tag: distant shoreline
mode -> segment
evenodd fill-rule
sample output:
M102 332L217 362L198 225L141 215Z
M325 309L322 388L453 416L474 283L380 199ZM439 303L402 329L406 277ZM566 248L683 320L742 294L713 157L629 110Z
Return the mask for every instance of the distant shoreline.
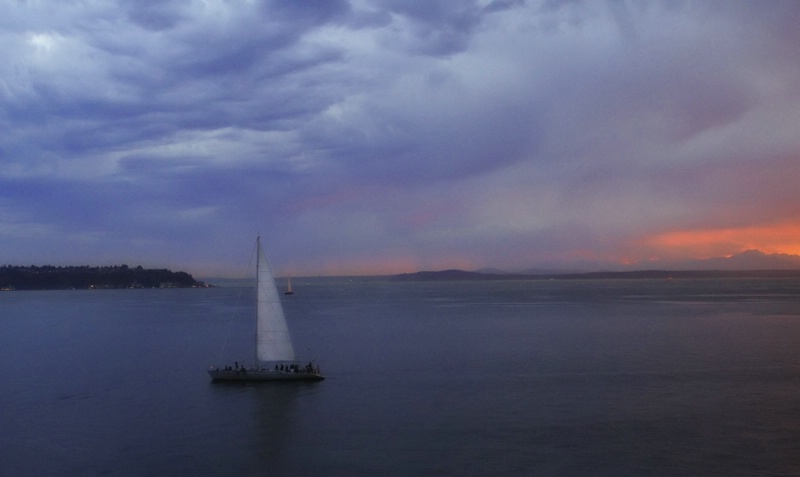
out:
M300 286L308 282L349 282L365 284L374 281L424 282L429 281L515 281L558 280L591 280L680 279L800 279L800 269L725 270L653 270L619 271L571 272L514 273L470 271L451 269L438 271L421 271L389 275L320 275L296 276L296 284ZM253 279L203 278L208 283L212 283L217 287L253 287ZM286 278L276 277L279 282Z
M165 269L145 269L140 266L131 268L124 265L100 267L76 266L59 267L49 266L7 266L0 266L0 291L31 290L115 289L170 288L201 288L215 286L249 286L251 279L219 279L195 280L190 274L181 271L175 272ZM315 279L344 279L364 281L380 280L416 282L435 281L583 280L636 279L800 279L800 269L726 270L647 270L625 271L514 273L469 271L451 269L438 271L422 271L392 275L317 277L305 277Z

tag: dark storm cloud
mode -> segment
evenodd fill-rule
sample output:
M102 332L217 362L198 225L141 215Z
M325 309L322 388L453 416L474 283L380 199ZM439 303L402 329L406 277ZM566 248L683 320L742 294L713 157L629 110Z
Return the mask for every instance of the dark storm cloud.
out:
M122 6L131 22L145 29L152 31L161 31L170 29L186 18L181 12L182 6L186 2L163 0L128 0L120 2L120 6Z
M405 46L412 52L429 55L449 55L462 51L468 47L471 36L475 29L480 23L483 15L492 11L482 8L477 1L442 0L426 2L407 2L400 0L386 0L375 3L407 22L408 28Z

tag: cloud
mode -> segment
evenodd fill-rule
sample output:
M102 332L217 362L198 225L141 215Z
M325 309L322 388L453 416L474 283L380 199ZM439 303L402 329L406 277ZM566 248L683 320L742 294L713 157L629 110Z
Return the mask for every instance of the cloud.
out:
M714 228L672 231L654 236L645 239L645 244L659 251L667 250L671 252L669 256L657 258L671 259L688 257L707 258L730 256L757 247L764 253L787 253L800 256L800 223L793 221L788 222L766 225L719 229Z
M234 262L256 232L264 235L279 270L336 272L461 266L534 267L541 263L569 265L577 260L644 260L653 255L701 252L654 238L727 229L736 234L790 222L797 215L799 66L796 57L800 8L793 2L457 1L225 1L5 2L0 27L0 45L7 54L0 69L0 244L12 256L31 263L57 259L65 263L120 259L172 264L191 271L194 263L219 271ZM765 251L787 253L763 235Z

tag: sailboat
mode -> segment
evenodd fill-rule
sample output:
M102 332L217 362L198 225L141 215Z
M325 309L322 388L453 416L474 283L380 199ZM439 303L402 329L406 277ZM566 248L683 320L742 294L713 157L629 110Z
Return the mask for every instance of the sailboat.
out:
M287 277L287 290L283 293L286 295L293 295L294 293L292 289L291 281L291 277Z
M303 365L297 362L274 278L262 249L259 236L256 244L257 254L256 277L257 308L256 313L256 342L255 365L247 367L242 363L236 362L234 366L221 367L213 366L207 371L214 381L316 381L324 379L320 372L319 368L310 363Z

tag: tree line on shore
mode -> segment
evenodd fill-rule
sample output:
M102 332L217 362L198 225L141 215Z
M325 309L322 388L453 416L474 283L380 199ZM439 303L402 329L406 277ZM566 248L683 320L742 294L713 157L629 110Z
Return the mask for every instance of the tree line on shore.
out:
M181 271L175 272L165 269L146 269L140 266L131 268L126 265L103 266L99 267L81 266L23 266L5 265L0 267L0 287L4 290L50 290L73 289L108 289L131 288L181 288L205 286L202 282L196 281L190 274Z

